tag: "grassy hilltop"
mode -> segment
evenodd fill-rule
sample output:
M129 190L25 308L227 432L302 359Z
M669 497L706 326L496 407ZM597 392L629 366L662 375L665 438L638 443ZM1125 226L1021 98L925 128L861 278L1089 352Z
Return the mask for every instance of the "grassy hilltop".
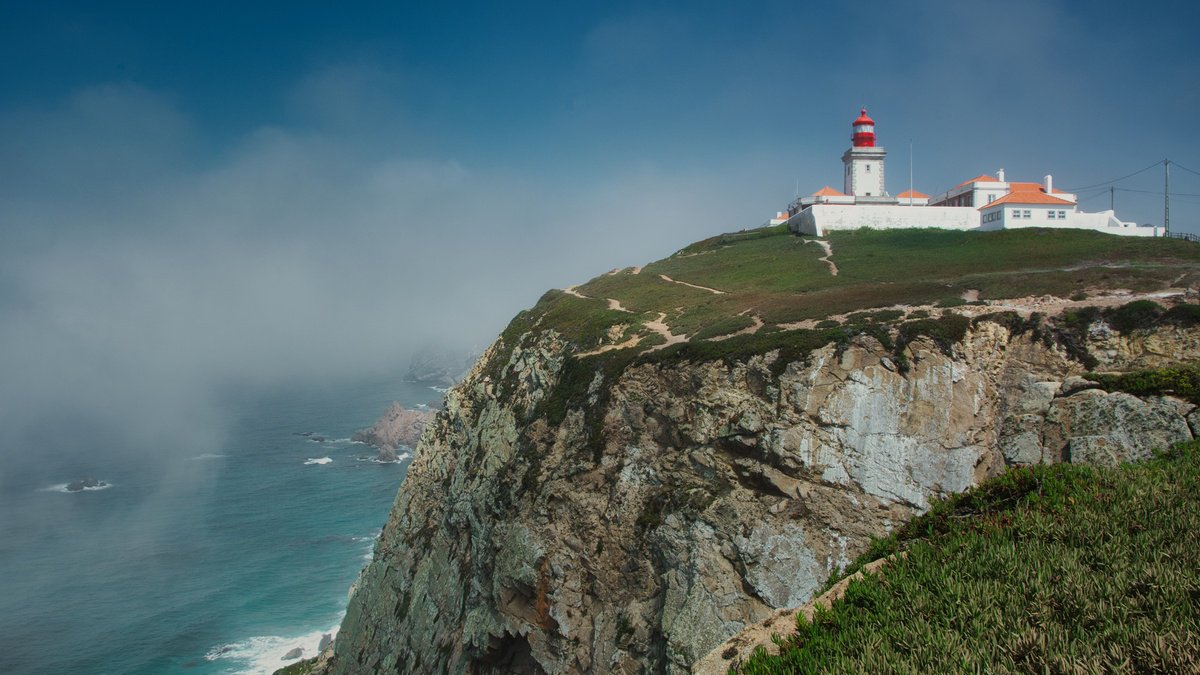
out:
M1130 238L1083 231L1029 229L981 233L934 230L865 230L830 233L823 241L832 249L829 257L818 239L790 234L781 226L723 235L695 243L662 260L637 268L628 268L603 275L567 291L550 291L531 309L519 315L506 333L510 338L534 326L559 329L584 355L605 345L628 344L637 336L637 352L666 342L662 330L653 330L656 319L674 335L692 343L747 331L763 334L805 327L831 316L897 305L933 305L945 307L963 304L965 296L983 301L1034 295L1069 296L1120 288L1138 291L1200 284L1200 246L1179 240Z

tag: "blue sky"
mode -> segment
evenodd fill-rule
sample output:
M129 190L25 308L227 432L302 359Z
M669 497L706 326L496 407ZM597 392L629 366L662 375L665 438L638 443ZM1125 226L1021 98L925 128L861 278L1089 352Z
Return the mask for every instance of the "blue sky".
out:
M50 416L68 413L125 429L133 417L162 419L131 444L174 435L193 418L219 419L218 391L348 375L402 365L412 347L429 341L479 347L546 289L580 282L614 267L641 264L711 234L759 225L794 196L840 182L840 160L859 106L868 105L889 156L888 189L905 190L910 139L917 188L930 194L1003 166L1011 179L1036 180L1051 172L1061 189L1096 184L1082 206L1105 209L1104 181L1173 159L1173 229L1200 233L1200 175L1200 144L1192 127L1200 101L1199 5L1192 2L960 2L922 0L907 3L687 2L408 3L7 2L0 6L0 365L0 421L10 446ZM1116 185L1117 215L1144 223L1162 220L1161 165Z

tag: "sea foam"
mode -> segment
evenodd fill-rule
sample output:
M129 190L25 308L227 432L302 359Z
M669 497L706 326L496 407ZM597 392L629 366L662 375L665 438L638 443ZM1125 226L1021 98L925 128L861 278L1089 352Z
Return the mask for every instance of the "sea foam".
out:
M81 490L75 491L68 490L69 483L56 484L39 490L45 492L57 492L71 494L78 492L89 491L98 491L107 489L112 487L113 483L103 482L99 485L92 487L83 487Z
M333 460L329 457L322 457L320 458L311 458L307 459L304 463L306 465L322 465L331 463Z
M318 655L318 648L324 635L336 636L340 623L340 617L338 623L329 629L307 633L296 637L270 636L255 636L242 641L213 647L203 657L208 661L229 660L235 672L250 675L269 675L277 670L302 659L307 659ZM303 650L300 656L290 659L284 659L284 655L298 647Z

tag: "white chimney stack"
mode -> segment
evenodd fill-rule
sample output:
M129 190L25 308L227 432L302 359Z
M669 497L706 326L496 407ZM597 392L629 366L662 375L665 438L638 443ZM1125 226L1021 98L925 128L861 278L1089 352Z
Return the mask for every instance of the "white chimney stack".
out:
M1044 189L1046 194L1052 194L1052 176L1047 174L1044 178Z
M1005 172L1003 168L1002 168L997 171L997 178L998 182L1005 182Z

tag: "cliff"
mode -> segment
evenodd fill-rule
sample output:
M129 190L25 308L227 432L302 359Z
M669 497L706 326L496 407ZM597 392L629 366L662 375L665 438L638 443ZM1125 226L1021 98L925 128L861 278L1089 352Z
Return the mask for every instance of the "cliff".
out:
M843 283L854 262L818 304L824 317L843 311L830 326L787 324L773 299L754 294L753 320L731 312L762 280L741 286L741 295L696 275L685 286L704 301L659 310L638 271L619 272L565 293L549 293L535 309L521 314L455 388L424 433L371 561L355 585L341 631L319 669L323 672L683 672L727 637L783 608L804 604L825 579L864 550L871 536L883 534L926 508L931 497L962 490L1012 465L1064 461L1113 462L1147 456L1154 447L1192 438L1198 419L1193 405L1178 398L1110 393L1077 376L1092 368L1119 371L1176 363L1200 353L1200 332L1190 320L1167 320L1160 311L1137 328L1114 330L1120 310L1104 314L1060 297L998 298L948 311L937 299L946 285L933 278L903 292L927 300L866 315L845 315L877 302ZM1139 281L1162 302L1180 303L1186 291L1162 289L1196 271L1191 259L1144 267L1157 282ZM829 256L788 237L782 243L821 273ZM1137 295L1126 292L1098 298L1093 284L1090 303L1127 306ZM670 303L679 301L678 280L661 274ZM718 268L731 258L717 249L704 263ZM1061 314L1057 323L1033 312L1050 308Z

